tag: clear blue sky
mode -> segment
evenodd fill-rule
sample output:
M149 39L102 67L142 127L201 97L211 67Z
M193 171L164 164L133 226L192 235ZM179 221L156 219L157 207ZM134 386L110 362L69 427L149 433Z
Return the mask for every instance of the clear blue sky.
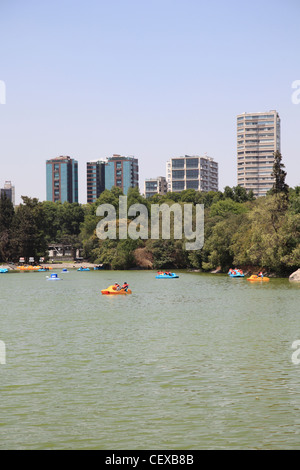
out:
M300 79L300 4L299 0L254 0L250 1L222 0L56 0L0 0L0 79L6 83L6 105L0 105L0 187L7 180L12 180L16 187L17 203L23 194L45 200L45 160L66 154L79 160L80 202L86 203L86 161L118 153L139 157L141 189L145 178L165 175L165 164L169 158L186 154L207 154L219 162L219 188L236 185L236 114L277 109L282 121L282 152L288 175L287 181L291 186L300 185L300 106L292 103L292 82Z

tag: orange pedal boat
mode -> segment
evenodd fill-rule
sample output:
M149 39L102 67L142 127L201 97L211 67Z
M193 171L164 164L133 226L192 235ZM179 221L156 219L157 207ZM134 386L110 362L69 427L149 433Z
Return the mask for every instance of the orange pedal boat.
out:
M108 287L108 288L101 291L102 295L123 295L132 294L132 292L129 288L127 291L123 289L117 290L117 288L113 285L112 285Z
M249 281L268 282L269 280L269 278L267 277L261 277L256 275L252 275L246 280Z

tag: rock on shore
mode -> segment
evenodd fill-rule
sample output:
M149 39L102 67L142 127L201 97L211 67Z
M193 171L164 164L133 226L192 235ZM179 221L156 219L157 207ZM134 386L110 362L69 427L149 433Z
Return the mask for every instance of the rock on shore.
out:
M300 282L300 269L299 269L293 273L289 276L289 280L292 281Z

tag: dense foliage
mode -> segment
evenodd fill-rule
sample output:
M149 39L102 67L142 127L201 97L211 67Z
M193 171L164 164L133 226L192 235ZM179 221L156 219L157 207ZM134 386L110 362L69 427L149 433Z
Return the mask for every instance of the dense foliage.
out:
M41 202L37 199L32 199L28 197L22 197L22 203L14 209L13 205L5 195L2 195L0 199L0 261L5 262L12 261L17 262L21 256L28 260L29 257L33 257L37 260L46 255L49 244L55 243L70 244L75 248L81 246L80 238L81 226L84 220L85 208L76 203L72 204L66 203Z
M23 196L21 204L14 209L9 200L3 195L0 200L0 262L16 261L20 258L33 256L37 259L47 253L47 247L54 242L70 244L75 248L81 248L84 258L94 263L105 263L113 269L127 269L139 267L159 269L176 268L191 268L207 271L219 268L225 272L232 266L245 266L263 268L278 274L287 274L298 268L300 263L300 187L285 189L271 192L265 197L254 199L253 194L247 192L242 188L237 186L232 188L226 187L223 192L212 192L204 193L188 190L178 193L169 193L163 196L156 195L146 201L136 188L129 190L127 203L128 207L136 203L143 204L148 210L150 218L152 204L182 205L188 203L194 205L203 203L205 210L205 241L202 249L195 251L185 251L185 239L175 239L171 232L171 240L133 239L99 240L95 230L100 219L95 212L100 204L111 204L119 217L119 198L122 194L118 188L103 192L97 201L90 205L43 202ZM129 218L124 223L129 223L134 217Z

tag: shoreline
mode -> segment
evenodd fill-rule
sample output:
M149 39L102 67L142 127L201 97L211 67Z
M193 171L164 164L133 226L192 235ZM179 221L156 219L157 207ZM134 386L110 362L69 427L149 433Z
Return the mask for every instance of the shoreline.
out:
M70 262L62 262L60 263L44 263L40 265L43 268L48 268L52 271L66 269L78 270L80 268L89 268L94 271L94 267L99 266L99 265L93 263L87 262L86 263L82 262L78 263ZM204 271L197 269L183 268L185 269L178 269L172 268L172 271L184 271L188 273L196 273L216 275L225 275L228 274L217 269L218 270L204 272ZM4 269L8 269L9 272L15 273L24 272L18 268L18 266L9 264L2 264L0 268ZM288 279L291 277L289 275L283 276L277 275L274 273L265 273L269 278L276 279ZM137 267L138 268L123 270L126 271L151 271L156 272L156 269L151 269L147 268ZM254 273L257 269L250 270L248 267L248 270L244 272L245 276L249 276ZM112 269L102 268L101 271L115 271ZM28 270L27 272L37 272L34 270Z
M64 269L68 268L69 269L78 269L81 267L93 268L99 265L96 264L87 262L85 263L60 262L62 263L43 263L39 265L43 268L53 268L50 270ZM10 270L11 271L21 271L18 269L19 265L4 264L0 266L2 267L1 268ZM27 266L29 265L24 265Z

